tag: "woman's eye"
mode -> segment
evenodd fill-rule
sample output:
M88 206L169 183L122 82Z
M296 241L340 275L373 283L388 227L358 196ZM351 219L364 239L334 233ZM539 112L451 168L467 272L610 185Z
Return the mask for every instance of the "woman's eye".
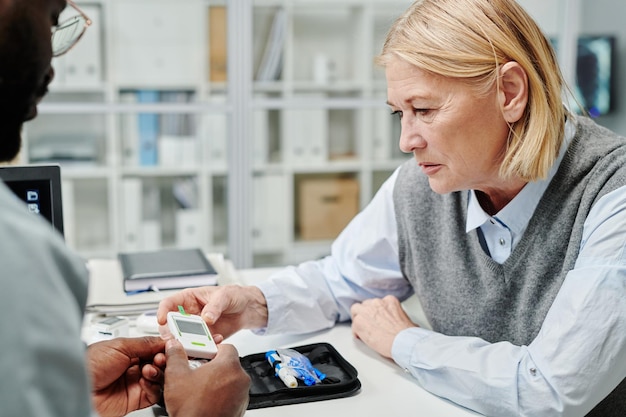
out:
M422 115L427 115L430 111L431 109L418 108L414 108L414 112L417 114Z
M402 112L400 111L394 111L390 114L393 116L397 116L400 119L402 119Z

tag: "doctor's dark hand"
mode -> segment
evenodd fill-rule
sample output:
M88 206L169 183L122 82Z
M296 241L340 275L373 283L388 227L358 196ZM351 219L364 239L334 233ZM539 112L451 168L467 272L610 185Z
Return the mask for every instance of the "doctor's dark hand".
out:
M193 369L190 368L187 356L182 345L174 339L169 339L166 343L166 359L164 393L165 406L169 416L174 417L240 417L245 413L249 399L250 378L241 366L237 350L230 344L220 344L216 355L211 361Z
M162 355L166 344L160 337L142 337L140 338L118 338L91 344L87 350L87 364L92 383L92 400L95 408L99 415L104 417L125 415L133 411L150 406L158 402L161 396L163 377L162 368L153 364L154 357Z

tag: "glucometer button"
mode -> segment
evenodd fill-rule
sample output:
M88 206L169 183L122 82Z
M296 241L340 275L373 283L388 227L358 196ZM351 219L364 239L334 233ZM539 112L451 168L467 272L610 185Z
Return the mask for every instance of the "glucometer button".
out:
M202 346L206 346L206 344L198 342L193 341L191 342L193 345Z

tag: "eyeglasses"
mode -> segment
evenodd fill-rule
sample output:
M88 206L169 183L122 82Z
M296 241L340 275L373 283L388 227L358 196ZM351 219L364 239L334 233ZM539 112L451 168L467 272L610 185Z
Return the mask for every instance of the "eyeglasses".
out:
M52 28L52 53L53 57L57 57L66 53L78 42L92 22L82 10L71 0L67 0L67 4L73 8L78 14L68 19L63 21L56 26Z

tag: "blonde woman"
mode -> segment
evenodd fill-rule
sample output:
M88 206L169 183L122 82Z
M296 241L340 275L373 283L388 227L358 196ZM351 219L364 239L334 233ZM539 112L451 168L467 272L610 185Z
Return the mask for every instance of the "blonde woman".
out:
M626 416L626 273L624 247L626 240L626 139L566 110L562 103L563 82L551 45L528 14L514 0L418 0L392 25L378 61L386 70L388 105L401 122L400 148L415 158L397 169L369 204L340 234L328 258L288 268L256 287L187 290L161 303L158 318L163 324L166 312L183 303L186 310L202 313L215 332L228 335L240 328L256 328L267 333L314 331L351 319L353 334L378 353L410 372L425 389L477 412L492 416ZM411 321L399 303L415 292L433 330L419 326ZM281 320L288 308L290 320Z

